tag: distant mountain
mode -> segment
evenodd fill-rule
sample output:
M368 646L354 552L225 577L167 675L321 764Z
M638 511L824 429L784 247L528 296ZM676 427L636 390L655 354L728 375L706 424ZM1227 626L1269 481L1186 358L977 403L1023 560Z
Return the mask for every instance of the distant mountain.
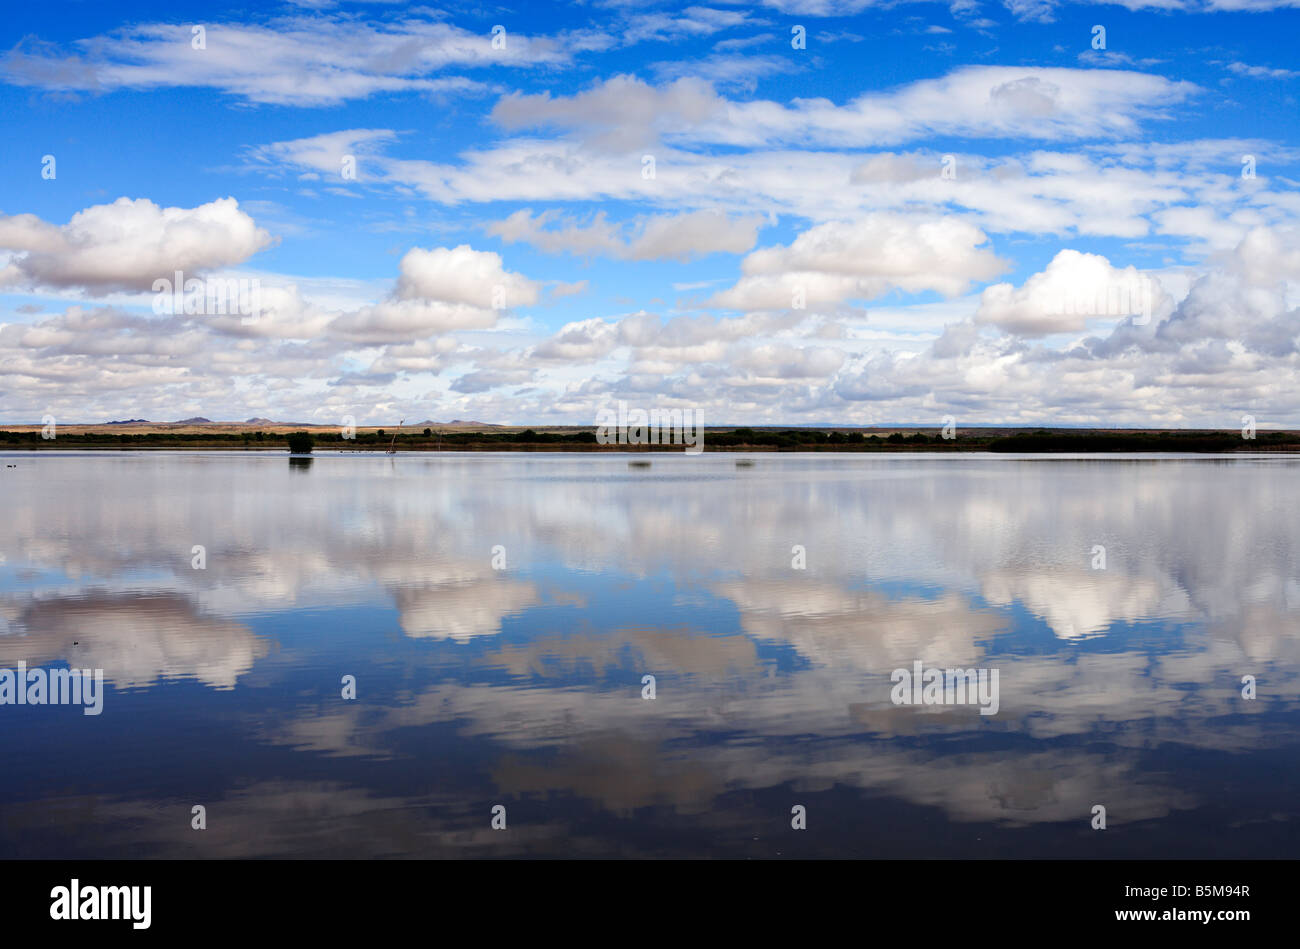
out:
M501 426L495 423L483 423L478 421L454 419L448 422L440 422L426 419L425 421L415 424L421 426L467 426L488 428Z
M267 424L271 425L275 424L271 419L263 417L254 417L246 420L245 424Z
M203 417L190 417L192 418L182 419L172 424L211 424L211 420Z
M145 419L129 419L127 420L116 420L110 421L104 424L113 425L142 424L149 424L149 420Z

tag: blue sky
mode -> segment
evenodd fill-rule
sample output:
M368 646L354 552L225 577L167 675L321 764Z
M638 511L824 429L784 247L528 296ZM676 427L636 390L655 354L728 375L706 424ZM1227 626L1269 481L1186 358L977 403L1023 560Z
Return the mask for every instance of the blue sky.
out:
M1296 340L1300 277L1297 9L1264 3L894 3L776 0L764 5L542 4L502 7L329 3L242 6L58 3L10 11L0 65L0 99L9 145L0 155L0 421L214 418L390 423L397 417L588 425L609 402L699 409L710 424L917 423L1185 426L1300 425ZM227 279L258 287L256 320L209 312L159 313L153 283L180 270L202 288Z

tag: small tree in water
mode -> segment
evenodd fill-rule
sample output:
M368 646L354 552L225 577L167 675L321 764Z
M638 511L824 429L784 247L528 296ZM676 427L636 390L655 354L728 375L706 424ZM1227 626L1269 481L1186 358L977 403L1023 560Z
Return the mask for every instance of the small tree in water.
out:
M305 454L312 452L314 445L314 440L310 433L302 431L292 433L287 436L287 441L290 452L294 454Z

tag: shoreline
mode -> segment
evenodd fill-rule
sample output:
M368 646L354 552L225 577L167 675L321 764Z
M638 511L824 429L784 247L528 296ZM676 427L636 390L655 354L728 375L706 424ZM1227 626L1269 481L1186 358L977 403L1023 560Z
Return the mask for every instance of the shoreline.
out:
M792 452L844 454L987 452L1033 454L1194 453L1201 454L1300 453L1300 432L1287 430L1254 431L1189 429L1156 430L1008 428L780 428L724 427L656 432L663 444L610 441L610 432L590 427L565 426L539 429L498 426L453 429L391 430L372 428L343 431L336 427L307 428L278 425L273 430L220 423L164 428L151 424L132 431L116 425L63 425L48 433L39 426L0 427L0 449L18 452L52 450L107 451L163 450L289 452L331 451L417 453L511 452L632 453L769 453Z
M281 455L294 458L309 458L315 455L532 454L634 455L726 454L735 455L798 454L857 455L894 454L1082 454L1099 456L1129 454L1272 455L1300 455L1300 443L1235 445L1228 447L1171 443L1160 445L1118 445L1102 447L1066 443L1046 444L1030 447L1014 444L938 444L859 446L801 444L792 446L705 446L698 452L685 451L681 445L649 446L589 446L569 444L493 444L428 446L424 445L401 445L392 453L382 445L353 448L319 445L309 452L291 452L286 445L243 446L218 443L106 444L59 439L54 444L0 444L0 453L19 455L70 451L99 453L156 452L210 452Z

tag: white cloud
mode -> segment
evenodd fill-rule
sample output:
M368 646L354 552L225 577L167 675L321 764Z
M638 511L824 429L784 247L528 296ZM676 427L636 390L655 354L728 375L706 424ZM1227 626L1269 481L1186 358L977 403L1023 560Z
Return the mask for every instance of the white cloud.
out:
M9 264L7 282L36 287L80 287L97 292L119 289L147 289L158 278L174 279L174 271L183 271L188 278L219 267L241 263L271 243L271 236L240 209L235 198L224 198L193 208L161 207L144 198L134 200L123 197L110 204L92 206L76 213L65 226L53 225L30 214L0 217L0 248L15 253Z
M512 129L552 127L581 132L595 144L612 149L625 149L653 143L659 135L712 125L725 116L726 104L709 83L697 78L682 78L660 86L652 86L633 76L622 75L609 78L582 92L569 96L553 96L549 93L535 94L510 94L499 100L491 112L492 119L503 128Z
M1228 63L1227 69L1237 75L1259 79L1288 79L1300 75L1297 71L1278 68L1273 68L1254 65L1249 65L1239 62Z
M796 72L798 68L797 63L786 56L773 54L761 55L741 55L729 53L718 53L701 59L677 60L655 64L652 68L659 79L670 81L686 77L700 78L717 88L752 91L757 87L758 80L767 76Z
M705 37L726 29L761 21L752 19L747 12L740 10L715 8L695 5L680 10L637 13L632 15L622 29L622 37L625 42L632 43L651 41L678 41L688 38Z
M607 354L619 344L617 326L599 318L567 323L553 336L535 348L533 354L536 358L568 362L581 362L593 360Z
M706 210L676 214L640 216L623 229L606 221L603 213L597 214L589 224L581 225L553 210L534 215L530 209L521 209L506 219L489 225L488 232L510 243L524 241L549 252L567 252L582 255L606 255L628 260L689 259L717 252L742 253L753 247L764 220L760 215L745 215L733 218L722 212Z
M345 403L386 414L400 401L435 404L463 418L590 421L593 397L623 396L703 406L711 417L758 423L937 419L944 405L964 419L998 422L1212 423L1235 412L1300 422L1295 161L1286 126L1257 139L1185 139L1201 127L1176 124L1185 112L1232 116L1240 80L1294 78L1266 49L1243 47L1210 62L1224 82L1203 89L1179 80L1175 58L1150 75L1112 51L1088 61L1132 68L1049 68L1034 64L970 65L944 72L924 63L893 87L841 59L862 36L810 20L807 56L789 49L789 23L886 5L866 0L774 0L765 8L587 9L606 26L530 38L510 31L507 50L491 51L486 20L463 29L430 13L332 14L209 26L204 51L191 48L186 27L149 24L58 49L27 39L2 61L12 83L54 91L211 90L249 102L311 107L354 102L344 114L311 113L307 132L290 107L259 110L266 146L227 141L244 166L196 169L236 178L257 201L162 209L145 200L89 207L63 226L28 214L0 218L0 285L38 297L12 301L0 320L0 385L9 417L186 414L334 418ZM147 317L151 279L176 271L262 279L262 317ZM1147 325L1059 300L1137 274L1158 279L1164 291ZM349 227L416 237L397 247L369 232L355 246L398 254L394 281L321 275ZM423 97L464 92L443 114L365 111L355 100L391 92ZM484 230L502 242L583 257L508 270L503 257L467 243ZM972 62L1001 61L973 2L949 5ZM291 245L271 259L312 276L250 272L243 265L270 241L268 219ZM658 44L646 56L602 62L583 55L640 42ZM1264 8L1274 4L1167 0L1169 9ZM1047 18L1067 8L1036 0L1012 0L1020 16ZM753 95L756 81L792 69L799 79ZM900 29L900 42L925 43L920 15ZM1258 176L1242 178L1242 156L1257 158ZM346 156L356 158L356 179L341 176ZM986 286L1016 265L1015 282ZM782 232L758 249L764 226ZM87 290L106 306L85 309Z
M474 32L437 20L407 18L395 23L367 23L341 15L290 16L262 24L206 23L203 49L194 49L191 24L151 24L128 27L112 35L79 41L73 54L31 41L21 43L2 59L3 73L10 83L61 91L95 91L173 87L208 87L256 103L323 107L384 92L413 92L424 94L483 92L487 86L462 76L434 76L443 69L566 64L577 50L607 46L609 41L587 34L534 37L508 33L505 48L493 48L490 32Z
M486 307L415 300L390 300L337 316L330 324L330 330L345 338L369 344L418 340L433 334L457 330L489 328L497 323L497 312Z
M699 211L675 215L652 216L646 219L639 234L628 249L628 256L634 260L674 258L681 259L717 252L742 253L753 247L763 220L762 216L752 215L731 219L724 213L712 211Z
M476 250L465 244L454 248L410 249L400 261L400 274L390 299L337 316L328 328L346 339L372 344L415 341L433 334L494 327L502 311L538 302L540 285L520 274L505 270L500 254Z
M730 101L718 95L708 83L687 77L657 88L631 76L615 76L571 96L512 95L502 99L493 110L493 119L507 129L555 128L578 133L584 140L601 147L623 149L664 141L753 146L795 143L837 147L879 147L914 140L926 135L1063 140L1132 135L1144 121L1169 118L1168 109L1197 93L1196 85L1145 73L1117 70L990 66L966 66L940 78L919 80L887 91L866 93L840 106L824 98L795 100L787 106L770 100Z
M852 221L822 223L802 233L791 245L760 249L747 256L742 263L743 278L732 288L714 295L709 305L733 309L789 309L799 295L807 305L836 304L848 299L872 299L896 289L912 294L930 290L950 296L963 292L973 280L988 280L1006 267L987 246L988 237L975 226L955 218L931 218L880 213Z
M505 271L500 255L493 252L477 251L468 245L460 245L454 248L412 249L405 254L400 263L400 275L395 291L395 297L400 300L420 300L498 309L534 304L538 298L538 285L519 274Z
M1131 11L1154 10L1171 13L1258 12L1299 7L1300 0L1075 0L1080 5L1092 5L1112 2ZM1019 20L1029 22L1053 22L1058 9L1062 4L1061 0L1003 0L1003 5Z
M1019 289L1008 283L994 284L983 291L976 320L1022 336L1036 336L1084 329L1088 323L1099 319L1114 320L1130 317L1145 321L1155 319L1154 314L1167 309L1170 301L1155 280L1132 267L1114 268L1104 256L1066 249L1058 252L1043 272L1033 275Z

